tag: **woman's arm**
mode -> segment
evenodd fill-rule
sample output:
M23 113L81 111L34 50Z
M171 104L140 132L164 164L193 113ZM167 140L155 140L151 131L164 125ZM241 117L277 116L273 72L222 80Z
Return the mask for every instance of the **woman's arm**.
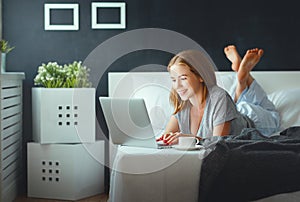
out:
M214 126L213 132L213 136L225 136L230 134L231 121L226 121L228 122L224 122L223 124L220 124L215 127Z
M192 134L183 134L180 132L178 132L179 130L178 122L175 116L171 116L171 117L167 125L164 133L161 137L156 140L159 141L165 141L163 142L171 145L172 144L177 144L178 142L178 138L181 136L189 136L199 138L197 139L201 140L201 138L196 136ZM213 130L213 135L216 136L225 136L230 134L230 132L231 122L229 121L225 122L225 123L217 125Z
M231 121L227 121L226 123L220 124L215 127L214 126L213 132L213 136L225 136L230 134ZM195 137L200 140L201 140L201 137L196 136L191 134L183 134L179 132L175 132L177 133L172 133L167 136L164 140L165 140L167 144L177 144L178 142L178 138L182 136Z
M165 133L164 134L172 132L174 133L179 131L179 126L177 118L176 119L175 115L172 115L170 118L169 122L167 124L165 129Z

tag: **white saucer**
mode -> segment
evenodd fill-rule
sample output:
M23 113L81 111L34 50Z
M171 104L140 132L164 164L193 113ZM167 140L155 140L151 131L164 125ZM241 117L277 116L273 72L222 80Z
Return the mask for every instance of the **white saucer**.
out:
M177 145L175 145L172 147L178 150L196 150L204 148L202 145L196 145L193 147L187 147L189 148L185 147L181 147Z

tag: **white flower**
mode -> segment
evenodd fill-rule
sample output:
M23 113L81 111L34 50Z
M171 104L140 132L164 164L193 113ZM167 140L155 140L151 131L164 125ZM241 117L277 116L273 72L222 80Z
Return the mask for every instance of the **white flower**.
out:
M79 62L75 61L74 62L70 64L60 65L56 62L48 62L47 64L43 64L38 67L38 73L34 79L34 84L37 85L41 85L45 87L56 87L54 88L61 87L91 87L91 82L89 82L89 73L87 72L91 71L85 66L82 66L82 62L80 60Z

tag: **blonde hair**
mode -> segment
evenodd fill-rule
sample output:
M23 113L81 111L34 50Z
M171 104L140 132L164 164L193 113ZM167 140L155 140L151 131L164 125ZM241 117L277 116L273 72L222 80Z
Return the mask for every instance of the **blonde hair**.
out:
M183 101L178 94L175 89L172 88L170 94L169 99L174 108L174 110L173 114L175 114L182 110L186 104L187 101ZM184 59L177 55L176 54L170 61L167 67L167 69L170 73L170 67L174 65L175 64L184 66L189 67L190 71L199 78L202 78L198 71ZM204 95L202 101L200 102L204 102L206 100L207 92L208 91L207 87L204 82L203 89Z

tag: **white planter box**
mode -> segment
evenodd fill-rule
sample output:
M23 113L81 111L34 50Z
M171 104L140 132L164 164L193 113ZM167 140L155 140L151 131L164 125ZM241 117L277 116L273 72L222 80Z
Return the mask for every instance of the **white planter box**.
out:
M66 200L77 200L99 194L104 193L104 141L96 141L95 143L75 144L50 144L28 143L27 151L28 156L27 160L28 170L28 196L30 197Z
M32 88L32 109L33 131L33 140L42 144L53 143L82 143L95 142L96 135L95 134L95 89L93 88Z

